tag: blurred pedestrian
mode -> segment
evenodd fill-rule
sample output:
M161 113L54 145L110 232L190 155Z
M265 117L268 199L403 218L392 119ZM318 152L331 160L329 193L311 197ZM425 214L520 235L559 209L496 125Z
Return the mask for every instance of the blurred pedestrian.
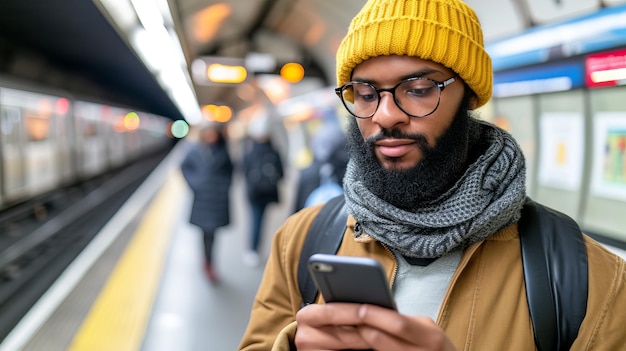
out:
M215 283L218 279L214 265L213 252L216 230L230 223L230 198L229 194L233 173L233 165L229 153L225 135L222 126L211 124L204 124L198 128L198 142L193 144L182 163L181 168L183 175L194 195L190 218L190 223L199 227L203 231L204 254L204 270L211 282Z
M335 195L338 195L337 190L343 186L343 179L346 169L349 157L346 136L339 123L333 122L325 121L319 129L313 135L311 139L310 146L313 156L313 161L309 166L299 171L299 174L293 211L294 213L298 211L312 203L317 203L321 200L327 200ZM315 201L311 200L310 195L316 192Z
M255 118L251 123L248 130L249 138L245 141L243 162L247 192L247 196L250 207L251 217L250 239L248 249L244 255L244 263L250 266L258 266L261 260L259 250L262 236L265 213L269 204L279 202L278 182L284 177L283 164L279 153L272 143L268 116L264 113Z

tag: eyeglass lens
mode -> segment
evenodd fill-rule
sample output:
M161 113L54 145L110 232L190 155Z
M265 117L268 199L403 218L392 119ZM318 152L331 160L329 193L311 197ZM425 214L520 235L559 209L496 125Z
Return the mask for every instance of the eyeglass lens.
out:
M428 79L410 79L402 82L393 89L380 89L377 91L375 87L368 83L353 82L345 86L341 92L341 97L344 104L350 113L357 117L366 118L373 116L377 109L380 101L380 96L378 91L389 91L393 94L395 102L402 111L412 116L420 117L432 114L439 104L440 90L436 82Z

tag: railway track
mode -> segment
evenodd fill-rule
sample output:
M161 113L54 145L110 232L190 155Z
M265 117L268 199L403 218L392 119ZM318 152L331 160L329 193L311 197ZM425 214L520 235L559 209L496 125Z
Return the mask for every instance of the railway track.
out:
M35 211L18 210L23 214L4 214L0 235L0 340L3 340L30 308L45 292L72 261L88 244L166 155L168 149L142 159L93 181L65 189L46 202L39 199L29 207Z

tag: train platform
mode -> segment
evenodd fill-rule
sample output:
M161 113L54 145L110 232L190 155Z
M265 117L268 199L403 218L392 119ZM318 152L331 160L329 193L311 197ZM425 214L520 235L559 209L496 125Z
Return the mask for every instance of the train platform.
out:
M263 264L252 268L242 260L248 241L249 223L242 174L236 171L232 191L231 225L218 230L215 246L216 266L219 277L217 285L210 283L203 271L202 234L198 228L188 223L192 195L178 169L188 143L180 142L107 224L98 235L11 332L0 345L0 351L110 350L147 351L174 350L235 350L247 323L251 305L263 272ZM290 187L294 186L294 173L288 170L281 186L282 203L268 206L262 252L267 256L272 235L289 213L292 203Z
M0 351L54 351L58 350L81 351L107 351L236 350L247 323L251 305L263 272L263 265L251 267L244 264L243 256L248 240L248 210L245 201L242 175L236 172L232 195L232 224L219 230L216 242L216 266L220 279L218 284L211 284L203 272L202 238L200 230L188 223L191 195L178 168L188 144L181 141L156 169L83 252L1 343ZM273 233L290 213L296 176L294 170L288 170L281 189L282 202L268 208L262 252L267 255ZM610 248L625 258L626 251Z

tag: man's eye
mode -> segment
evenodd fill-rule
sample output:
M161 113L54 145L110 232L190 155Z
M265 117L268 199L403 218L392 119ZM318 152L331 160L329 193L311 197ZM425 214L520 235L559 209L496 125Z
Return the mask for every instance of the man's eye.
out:
M355 89L355 100L365 102L371 102L376 100L377 98L377 94L376 94L370 89Z
M425 96L429 94L433 91L433 87L431 86L427 86L429 87L413 87L409 89L404 90L404 94L410 97L412 96L419 97Z

